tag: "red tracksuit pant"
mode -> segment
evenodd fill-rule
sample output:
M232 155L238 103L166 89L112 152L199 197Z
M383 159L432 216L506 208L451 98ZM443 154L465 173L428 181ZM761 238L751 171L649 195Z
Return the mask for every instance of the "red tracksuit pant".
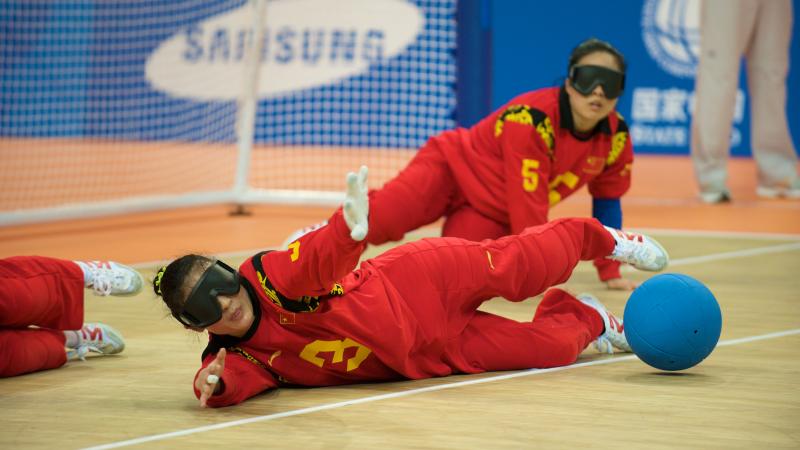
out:
M64 330L75 330L82 328L84 309L84 276L79 266L71 261L35 256L20 256L0 260L0 378L60 367L66 362Z
M445 326L448 340L445 356L449 365L457 371L472 373L486 371L552 367L572 364L585 348L603 332L603 322L598 312L561 289L552 289L545 294L532 321L522 322L477 310L482 303L494 297L503 297L511 301L520 301L539 294L551 287L566 282L578 262L610 255L614 247L614 239L597 220L588 218L555 220L547 224L526 229L519 235L475 242L455 238L425 239L395 248L375 259L364 262L380 270L388 279L408 281L392 283L405 300L417 311L444 309L443 314L420 313L417 318L425 329L436 329Z
M405 234L445 217L441 236L453 236L475 241L486 239L494 239L511 234L509 225L498 222L478 212L466 199L448 163L445 155L439 146L446 144L439 139L430 139L417 153L409 163L397 176L386 183L381 189L370 191L369 232L366 239L369 244L378 245L391 241L401 240Z

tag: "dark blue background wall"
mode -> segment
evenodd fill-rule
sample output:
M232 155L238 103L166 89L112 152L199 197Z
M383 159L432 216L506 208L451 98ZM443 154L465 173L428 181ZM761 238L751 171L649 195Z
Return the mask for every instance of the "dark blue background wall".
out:
M595 37L612 42L626 57L629 65L626 92L620 100L618 108L629 123L639 127L638 131L648 133L638 140L634 136L637 152L688 153L688 136L691 117L688 96L684 104L685 120L673 115L653 120L638 120L631 108L636 88L657 89L661 95L672 95L673 102L694 91L694 78L675 76L664 70L648 52L643 34L643 22L646 18L645 7L668 3L670 7L678 9L691 6L691 2L679 0L666 0L611 2L599 3L592 0L573 0L569 2L544 2L524 0L462 0L462 4L474 4L471 8L489 15L488 30L475 31L491 37L482 42L490 48L485 65L472 68L490 78L488 91L481 86L473 86L474 102L483 94L488 98L491 109L497 108L519 93L561 83L565 74L569 54L576 44L589 37ZM789 121L796 148L800 148L800 62L800 39L796 21L792 41L787 103ZM734 155L749 155L749 98L746 98L744 116L734 125L740 134L739 144L732 149ZM469 110L460 110L460 123L465 124L475 123L477 115ZM800 0L793 0L795 18L800 7ZM741 75L741 88L746 92L744 74ZM682 138L686 139L685 145L678 145ZM469 92L470 86L461 86ZM463 100L468 94L461 92ZM483 67L490 67L490 74ZM668 145L656 145L660 141Z

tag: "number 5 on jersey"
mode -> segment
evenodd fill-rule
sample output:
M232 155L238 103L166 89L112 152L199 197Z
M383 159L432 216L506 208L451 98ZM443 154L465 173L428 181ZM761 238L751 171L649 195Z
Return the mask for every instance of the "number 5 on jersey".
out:
M537 189L539 181L539 175L537 170L540 166L540 162L538 160L528 159L522 159L522 163L521 172L523 188L526 192L532 192Z

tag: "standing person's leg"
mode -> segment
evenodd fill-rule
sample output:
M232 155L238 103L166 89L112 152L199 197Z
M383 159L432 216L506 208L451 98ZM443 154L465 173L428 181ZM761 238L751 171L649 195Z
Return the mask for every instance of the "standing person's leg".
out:
M702 199L710 204L730 200L727 188L727 162L730 149L730 137L738 84L741 55L749 38L753 17L747 12L750 8L746 0L706 0L701 3L701 53L697 70L695 89L695 104L691 128L691 155Z
M774 197L781 195L795 183L797 178L797 155L789 133L786 112L786 81L793 20L792 0L763 0L758 2L758 9L753 36L746 53L748 84L750 95L752 133L751 138L753 155L758 165L758 176L759 194L766 197ZM797 194L800 195L800 186L796 186Z
M388 181L381 189L369 192L369 231L366 239L370 244L378 245L391 241L401 240L405 233L434 222L442 218L458 195L458 188L445 157L438 146L447 144L437 136L428 140L404 169L394 178Z

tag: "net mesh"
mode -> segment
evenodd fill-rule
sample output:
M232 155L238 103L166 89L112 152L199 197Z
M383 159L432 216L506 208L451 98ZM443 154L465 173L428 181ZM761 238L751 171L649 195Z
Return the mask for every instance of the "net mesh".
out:
M211 192L230 191L234 186L238 151L237 128L238 98L209 98L205 93L218 89L221 81L204 75L208 65L189 72L178 70L190 64L193 50L210 57L211 70L225 69L224 81L238 87L245 78L245 57L252 29L250 15L240 12L253 6L244 0L114 1L47 1L7 0L0 7L0 133L0 214L45 208L81 208L88 204ZM399 53L370 64L365 70L303 89L262 95L257 99L252 152L247 169L248 187L259 189L292 189L301 197L304 191L342 191L344 173L366 163L371 167L371 186L376 187L395 174L429 136L454 125L455 39L455 1L421 0L409 3L425 18L419 34ZM297 55L309 45L306 26L266 19L263 33L272 40L272 50L291 45ZM160 74L185 88L181 94L164 90L148 71L148 64L170 39L178 48ZM278 62L268 58L258 62L261 83L270 83L270 71ZM349 29L346 22L319 30L321 35ZM354 0L330 3L353 8L368 4ZM288 29L296 39L284 42L275 36ZM284 0L266 3L266 18L274 7ZM370 5L393 4L396 0L374 0ZM220 21L220 17L239 18L240 23ZM326 0L305 0L323 5Z

